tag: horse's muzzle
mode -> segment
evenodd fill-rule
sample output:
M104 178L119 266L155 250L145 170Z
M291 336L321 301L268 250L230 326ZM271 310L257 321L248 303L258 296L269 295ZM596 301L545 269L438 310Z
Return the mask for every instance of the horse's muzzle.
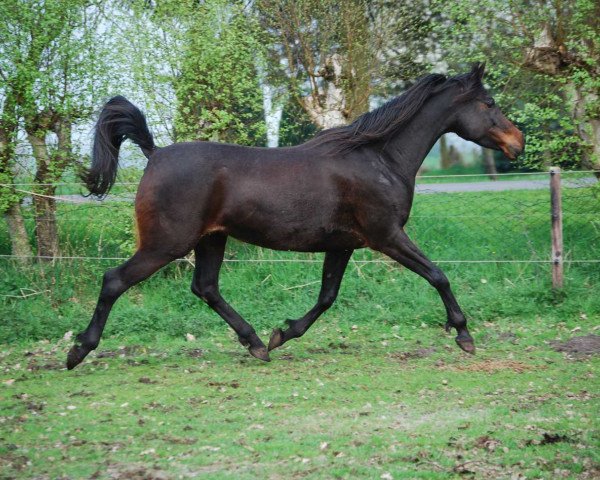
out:
M511 129L503 130L495 127L490 130L490 135L504 155L511 160L515 159L523 152L525 145L525 141L523 133L518 129L511 125Z

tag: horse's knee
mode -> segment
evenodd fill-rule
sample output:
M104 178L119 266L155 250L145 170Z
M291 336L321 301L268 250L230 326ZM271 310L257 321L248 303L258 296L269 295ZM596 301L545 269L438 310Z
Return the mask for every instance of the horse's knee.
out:
M204 285L198 282L192 282L191 289L193 293L204 301L210 306L214 305L220 299L220 295L217 286L212 284L208 285Z
M437 268L432 271L430 280L430 284L434 287L439 290L446 289L450 287L449 281L444 273L439 269Z

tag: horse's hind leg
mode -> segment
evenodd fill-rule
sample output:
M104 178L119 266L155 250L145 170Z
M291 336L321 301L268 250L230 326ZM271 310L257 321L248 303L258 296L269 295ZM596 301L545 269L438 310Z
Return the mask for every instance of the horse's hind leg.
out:
M452 292L447 278L440 268L434 265L413 243L403 230L398 230L390 242L376 249L384 253L424 278L437 290L446 308L447 316L446 331L453 327L457 330L456 342L460 348L469 353L475 353L474 342L468 331L466 319Z
M314 307L301 318L297 320L288 320L289 328L284 331L278 328L273 331L269 343L269 350L272 350L282 345L290 339L297 338L303 335L323 312L330 308L336 299L347 264L352 254L352 250L345 250L343 251L337 251L327 252L325 256L322 277L322 283L321 288L317 302Z
M116 300L129 288L145 279L170 262L175 257L152 251L137 250L133 257L117 268L109 270L104 274L102 286L97 305L90 323L84 332L80 333L76 338L77 342L70 350L67 357L67 368L72 369L84 360L90 351L94 350L98 345L110 311Z
M264 344L257 335L253 327L244 320L221 296L218 285L218 278L223 259L227 235L216 233L202 238L195 249L196 265L192 285L192 292L203 300L228 323L237 334L241 344L248 347L250 353L257 358L266 361L270 361L268 352Z

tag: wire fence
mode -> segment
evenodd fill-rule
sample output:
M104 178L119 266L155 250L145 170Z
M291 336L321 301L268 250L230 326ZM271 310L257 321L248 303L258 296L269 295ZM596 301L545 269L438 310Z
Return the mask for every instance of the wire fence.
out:
M423 192L431 195L417 195L414 202L412 220L407 229L409 233L429 255L439 261L459 260L466 261L487 261L552 262L551 249L551 220L549 174L545 174L543 179L529 180L515 179L511 181L432 185L421 185ZM562 199L563 229L564 236L563 257L565 262L594 263L600 259L600 194L595 177L589 173L562 172Z
M498 174L499 180L493 182L484 174L419 176L410 220L406 227L407 232L426 254L437 263L483 264L488 263L529 263L552 264L549 172ZM133 200L137 186L136 182L117 182L110 196L102 201L83 196L83 186L78 183L63 182L56 184L57 218L62 254L53 260L119 262L129 258L135 247ZM566 264L593 265L600 262L600 189L593 171L562 172L562 205L564 242L562 256ZM248 247L232 241L226 256L226 262L280 262L321 263L321 256L269 251ZM24 211L28 231L33 233L34 221L30 197L36 194L37 184L20 183L13 186L25 196ZM354 263L391 263L389 259L362 249L354 254ZM7 228L0 227L0 260L16 259L11 254Z

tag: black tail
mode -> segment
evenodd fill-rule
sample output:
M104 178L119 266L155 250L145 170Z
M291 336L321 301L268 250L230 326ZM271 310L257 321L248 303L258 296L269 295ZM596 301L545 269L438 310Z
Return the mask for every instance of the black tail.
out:
M128 138L140 147L145 156L149 158L155 147L153 137L148 128L145 117L138 108L122 96L116 96L109 100L102 110L96 124L92 155L92 161L91 168L83 172L81 177L91 194L99 196L105 195L115 183L117 171L119 150L123 141Z

